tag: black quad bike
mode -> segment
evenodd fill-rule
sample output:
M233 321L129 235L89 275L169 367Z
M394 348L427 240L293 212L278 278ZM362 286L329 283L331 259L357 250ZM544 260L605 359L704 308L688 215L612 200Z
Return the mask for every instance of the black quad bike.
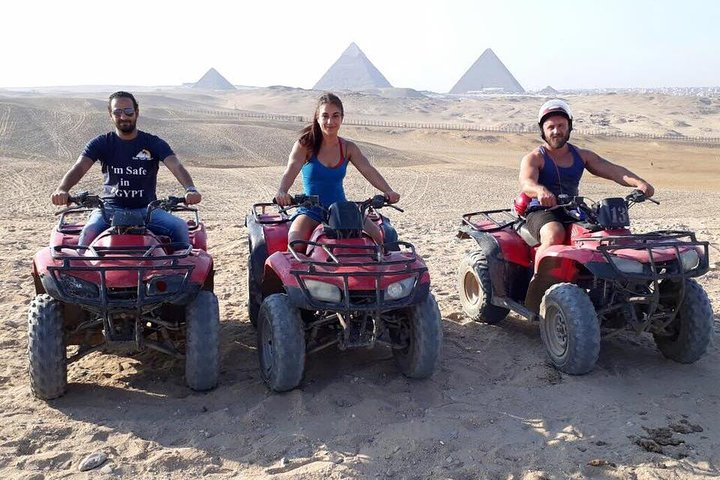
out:
M650 332L664 357L683 363L693 363L705 353L713 333L713 314L707 294L693 278L705 274L709 269L708 242L698 241L691 231L663 230L640 234L631 234L628 210L634 205L649 199L641 192L636 190L624 198L608 198L596 203L582 197L559 196L559 207L576 220L566 226L565 244L548 247L538 259L536 252L539 242L527 232L521 208L517 217L510 209L481 211L463 215L458 237L474 239L476 247L466 254L459 267L458 288L464 312L473 320L493 324L501 322L511 310L526 319L539 321L541 337L551 362L557 369L570 374L585 374L593 368L599 356L601 333L610 334L626 329L639 333Z
M67 365L94 351L102 349L122 354L152 349L185 361L185 377L189 387L200 392L216 387L219 374L219 324L218 301L213 292L213 259L207 252L207 234L196 209L182 205L184 198L172 197L151 202L145 215L136 216L129 212L118 212L111 218L106 218L111 225L87 246L78 246L78 239L84 223L72 220L80 216L84 218L91 209L100 208L105 216L104 204L101 198L84 193L69 199L75 205L58 212L60 218L50 237L50 244L35 255L32 270L36 294L30 305L28 316L28 347L30 382L33 393L40 399L52 399L64 394L67 387ZM146 226L154 209L161 209L192 217L187 219L191 242L170 243L169 238L154 234Z
M382 195L360 202L340 202L332 204L308 241L293 241L288 245L288 231L291 219L287 211L297 206L318 207L317 197L295 196L295 206L282 209L270 203L256 203L246 219L249 235L250 254L248 268L249 312L251 322L258 327L258 350L262 377L273 391L287 391L299 385L303 377L306 355L336 345L342 350L352 348L371 348L378 344L389 345L402 373L411 378L427 378L434 372L439 358L442 336L440 311L430 289L430 277L426 266L412 244L399 240L388 219L378 213L381 208L390 206ZM384 244L378 244L362 230L366 215L379 226L384 236Z

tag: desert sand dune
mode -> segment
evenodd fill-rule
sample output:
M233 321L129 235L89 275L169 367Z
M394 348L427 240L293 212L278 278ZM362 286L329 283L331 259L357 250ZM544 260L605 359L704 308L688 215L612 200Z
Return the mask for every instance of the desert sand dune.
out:
M270 393L259 376L254 331L247 318L245 216L252 203L271 200L300 123L202 115L199 109L255 111L287 115L310 115L317 92L272 87L223 95L169 92L141 94L140 128L166 138L189 168L204 197L201 207L217 269L215 290L220 300L222 330L220 386L209 394L194 393L183 384L183 363L153 352L124 357L95 352L69 367L69 393L46 404L30 394L25 352L27 306L34 293L30 272L32 255L46 244L55 218L48 197L88 139L109 129L103 95L0 95L0 188L5 198L0 210L2 273L0 277L0 421L0 471L5 479L105 478L340 478L565 479L569 478L702 479L720 477L720 353L714 344L698 363L683 366L664 359L649 337L625 333L603 341L598 365L590 374L574 377L557 372L547 362L537 326L512 316L494 327L466 320L456 290L456 265L472 244L454 237L462 212L508 207L517 190L517 169L521 156L539 142L536 135L345 126L341 134L356 141L400 195L405 213L387 212L403 239L414 243L427 262L443 319L444 341L441 367L429 381L412 381L399 374L387 349L340 352L333 348L309 357L303 386L284 395ZM663 228L692 229L711 244L711 271L700 280L714 302L715 330L720 330L720 231L714 210L720 203L718 146L579 135L572 140L632 169L655 184L660 205L642 204L630 211L637 232ZM612 131L664 134L670 128L687 135L720 136L720 100L690 97L601 95L572 98L579 130L594 125ZM353 93L344 97L348 118L531 125L541 98L384 98ZM625 188L587 176L581 190L594 199L625 194ZM366 199L374 190L351 168L345 185L349 199ZM99 450L109 456L103 471L78 472L83 457ZM178 193L177 182L161 167L159 194ZM102 177L95 166L77 188L97 191Z

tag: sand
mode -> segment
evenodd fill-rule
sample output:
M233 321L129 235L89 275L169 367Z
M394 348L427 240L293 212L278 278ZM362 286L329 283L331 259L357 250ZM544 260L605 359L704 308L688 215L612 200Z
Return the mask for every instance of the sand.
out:
M715 343L695 365L679 365L663 358L649 337L626 333L603 340L597 368L585 376L558 373L546 360L537 325L512 316L495 326L470 322L462 312L456 288L457 264L473 243L454 237L462 212L508 207L516 192L519 159L538 142L537 135L344 126L341 134L355 141L401 195L403 213L387 210L402 239L412 242L427 262L443 319L444 341L440 367L431 379L416 382L400 375L387 348L341 352L333 348L309 357L302 387L282 395L269 392L259 376L254 330L247 319L245 216L252 203L271 199L300 123L198 114L199 108L239 110L292 115L310 115L317 92L274 88L225 93L152 92L141 95L140 128L165 137L188 167L205 198L200 205L217 269L215 292L219 298L222 328L220 385L213 392L196 394L183 384L183 363L151 351L126 357L96 352L69 367L69 393L49 403L35 399L30 392L27 370L27 306L34 293L30 274L32 255L46 244L55 219L48 197L88 139L109 129L102 94L0 94L0 223L3 270L0 279L0 474L7 479L101 478L284 478L621 479L702 479L720 477L720 353ZM716 221L720 167L717 145L576 135L572 141L630 168L654 183L660 205L642 204L631 211L635 231L685 227L711 243L711 271L699 280L713 301L716 333L720 328L720 229ZM720 136L720 99L651 95L606 95L569 98L576 112L578 130L593 125L614 132ZM542 98L392 98L348 93L345 98L347 118L411 121L463 122L498 127L514 124L530 126ZM629 189L587 176L581 190L593 199L626 194ZM368 198L374 189L352 168L345 185L350 199ZM109 459L95 471L79 473L79 462L93 452L104 452ZM161 168L159 194L179 193L178 185L166 169ZM95 166L78 187L97 191L102 176Z

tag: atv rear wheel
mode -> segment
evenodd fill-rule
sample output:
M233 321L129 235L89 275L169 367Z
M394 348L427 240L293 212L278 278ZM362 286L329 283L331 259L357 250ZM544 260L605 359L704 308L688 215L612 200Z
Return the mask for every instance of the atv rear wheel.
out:
M198 391L206 391L215 388L218 382L219 372L219 328L220 330L218 300L213 292L202 290L192 302L185 307L186 328L186 346L185 351L186 363L185 368L186 382L191 389Z
M252 268L252 264L253 264L251 256L249 255L247 265L248 300L248 314L251 325L255 328L257 328L258 316L261 305L263 301L262 291L256 280L256 276Z
M424 301L409 308L408 313L401 321L397 340L407 343L404 348L393 348L393 355L402 373L407 377L419 379L430 377L433 373L439 360L442 341L441 315L433 294L429 294Z
M692 363L698 360L705 353L713 335L713 314L711 305L705 290L693 279L685 279L685 295L673 322L667 327L673 334L669 336L654 334L654 339L658 348L665 357L680 363Z
M281 392L293 389L299 385L303 377L305 362L305 352L306 348L304 326L299 309L294 307L286 294L274 294L267 297L262 304L259 311L257 341L261 375L266 384L274 391Z
M599 356L601 334L599 323L595 309L589 297L585 291L577 286L569 283L560 283L549 288L544 295L540 307L540 327L541 337L552 364L559 370L566 373L576 375L584 374L592 370Z
M31 302L28 314L28 350L30 383L33 394L40 399L49 400L62 396L67 390L67 358L63 330L64 320L62 303L46 294L39 294Z
M459 295L463 310L468 317L475 321L491 324L496 324L505 318L510 310L506 308L491 304L492 286L486 257L481 250L475 250L466 254L459 266L457 281Z

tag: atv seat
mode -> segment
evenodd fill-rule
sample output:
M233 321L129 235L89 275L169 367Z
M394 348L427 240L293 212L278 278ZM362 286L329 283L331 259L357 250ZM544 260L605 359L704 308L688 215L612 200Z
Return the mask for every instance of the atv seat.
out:
M526 225L526 220L520 218L513 227L519 235L530 247L534 247L540 244L539 240L534 237L529 231Z

